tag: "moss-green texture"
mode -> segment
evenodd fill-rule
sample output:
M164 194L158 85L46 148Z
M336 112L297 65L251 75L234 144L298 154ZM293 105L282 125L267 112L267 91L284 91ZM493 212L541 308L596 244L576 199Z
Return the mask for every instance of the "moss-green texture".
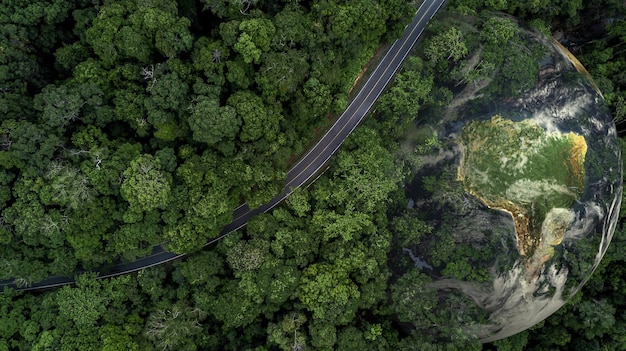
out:
M489 120L472 122L464 126L459 141L462 157L458 170L458 180L462 182L466 190L476 196L487 206L506 210L512 213L519 241L521 236L529 236L536 239L527 243L532 246L541 233L541 227L547 213L553 208L569 208L580 196L584 189L584 160L587 147L584 137L571 133L548 133L541 127L531 120L516 122L495 115ZM520 247L520 251L527 251Z

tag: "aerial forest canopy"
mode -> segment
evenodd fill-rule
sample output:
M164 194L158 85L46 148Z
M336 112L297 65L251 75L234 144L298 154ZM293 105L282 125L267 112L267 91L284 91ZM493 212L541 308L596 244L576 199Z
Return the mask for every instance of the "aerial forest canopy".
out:
M401 212L407 201L402 184L413 170L420 167L419 153L438 145L437 137L426 133L416 139L417 150L407 154L396 141L423 109L444 109L453 93L435 86L434 80L450 78L466 56L465 40L459 30L438 27L435 17L428 30L430 38L422 43L425 57L409 57L372 114L346 141L319 179L308 188L298 189L280 207L252 219L248 225L203 251L198 251L208 239L218 236L238 205L260 206L282 190L287 170L336 117L359 86L356 78L400 35L421 1L387 0L93 0L3 0L0 5L0 279L12 279L23 287L52 275L71 275L79 268L105 267L117 257L130 262L160 244L174 253L193 253L188 258L116 278L97 280L93 273L79 276L75 285L33 293L7 290L0 297L0 350L403 350L625 350L626 233L621 222L605 259L585 287L568 305L533 329L487 345L451 329L446 340L410 332L404 320L428 315L435 305L412 280L397 277L387 261L393 249L435 233L429 224ZM625 12L621 1L519 0L450 0L445 10L452 14L486 14L501 10L531 24L532 29L560 37L591 72L621 130L626 111L626 54L621 46L626 38ZM459 264L449 268L451 275L475 275L478 280L486 273L463 266L464 255L481 255L478 249L449 245L439 246L433 256ZM505 22L493 22L477 38L494 49L513 50L503 45L511 36ZM534 79L522 61L509 63L502 90L523 86ZM406 253L401 264L414 264Z
M87 268L97 267L120 255L129 260L149 253L153 245L164 243L167 249L179 253L192 252L220 233L223 226L231 221L233 209L244 202L254 209L280 192L289 163L307 148L317 129L328 125L328 117L344 109L350 86L381 41L397 36L415 9L401 0L344 3L323 1L300 3L268 1L71 1L49 1L4 1L0 8L1 41L0 92L1 186L0 277L33 282L50 275L70 275L78 265Z

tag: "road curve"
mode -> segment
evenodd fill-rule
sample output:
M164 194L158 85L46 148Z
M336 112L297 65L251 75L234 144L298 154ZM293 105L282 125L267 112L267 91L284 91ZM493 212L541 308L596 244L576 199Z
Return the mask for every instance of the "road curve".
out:
M406 27L402 37L395 41L358 93L334 124L330 127L319 141L287 172L286 183L281 194L260 207L253 209L248 208L245 204L234 210L233 221L224 228L219 237L212 239L206 243L205 247L219 241L229 233L245 226L250 218L258 214L271 210L289 196L293 190L311 181L326 164L341 145L345 138L355 129L368 113L378 98L387 86L401 65L418 41L428 22L445 4L447 0L425 0L418 9L411 23ZM152 254L128 263L118 262L92 270L99 273L99 278L107 278L134 272L178 259L187 255L166 252L160 245L153 248ZM57 287L73 283L74 277L53 276L26 287L16 287L14 280L0 281L0 288L2 293L7 286L19 290L37 290ZM85 271L77 271L77 276Z

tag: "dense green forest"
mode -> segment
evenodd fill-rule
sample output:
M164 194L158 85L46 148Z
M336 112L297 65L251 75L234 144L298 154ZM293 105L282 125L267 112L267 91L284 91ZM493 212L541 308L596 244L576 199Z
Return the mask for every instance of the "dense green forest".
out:
M411 57L368 119L347 139L327 170L310 188L296 190L280 207L252 219L247 226L205 250L198 251L207 239L216 237L240 203L258 206L281 192L286 170L345 106L356 78L370 59L399 35L419 4L401 0L303 1L238 0L75 0L7 0L0 7L0 279L14 278L25 286L51 275L71 275L77 267L94 268L121 256L126 261L147 254L156 243L174 252L197 252L182 260L117 278L98 280L91 274L79 276L75 285L38 292L7 291L0 296L0 350L484 350L626 350L626 250L626 232L620 223L605 259L582 291L570 303L535 328L486 346L451 330L449 341L409 331L404 321L432 308L432 301L416 301L415 280L395 277L387 257L405 242L432 234L430 226L409 216L388 215L406 201L401 183L418 161L408 156L399 159L396 140L424 107L439 108L449 102L451 91L433 88L436 75L455 74L455 63L464 56L468 40L453 28L441 30L436 21L428 28L433 37L422 44L425 58ZM465 14L494 10L506 12L530 23L533 28L568 38L571 49L596 79L619 126L626 115L626 53L622 46L626 36L623 4L616 0L540 0L534 1L452 0L445 10ZM501 89L514 89L534 79L521 62L505 61L509 29L493 22L477 38L493 48L495 64L510 68ZM450 246L441 259L459 259ZM424 137L421 148L429 148L436 140Z
M16 277L27 283L51 275L70 275L78 265L87 268L99 266L117 255L130 260L149 253L153 244L165 243L169 250L184 254L198 249L232 220L232 210L245 201L252 209L280 193L289 162L303 151L332 114L344 109L350 86L383 39L396 36L415 9L400 0L346 4L322 1L299 5L266 1L126 1L83 1L8 1L0 7L2 30L2 111L0 163L2 167L1 278Z

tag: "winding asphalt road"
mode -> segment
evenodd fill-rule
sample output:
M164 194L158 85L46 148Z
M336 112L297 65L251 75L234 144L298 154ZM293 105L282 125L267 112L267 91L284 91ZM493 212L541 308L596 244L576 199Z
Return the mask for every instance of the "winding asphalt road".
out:
M223 229L220 236L207 242L205 246L210 245L224 237L231 232L244 227L250 218L258 214L271 210L289 196L292 191L312 180L325 165L341 145L345 138L355 129L368 113L419 39L429 21L445 4L446 0L425 0L419 8L412 22L406 27L402 37L395 41L357 95L342 114L317 143L288 171L283 192L266 204L254 209L248 208L245 204L234 210L233 221ZM99 273L99 278L107 278L134 272L184 257L186 254L176 254L166 251L159 246L154 248L150 255L128 263L119 262L96 269ZM61 277L53 276L27 287L17 288L12 280L0 281L1 292L6 286L22 290L37 290L56 287L73 283L75 277ZM76 274L84 273L79 270Z

